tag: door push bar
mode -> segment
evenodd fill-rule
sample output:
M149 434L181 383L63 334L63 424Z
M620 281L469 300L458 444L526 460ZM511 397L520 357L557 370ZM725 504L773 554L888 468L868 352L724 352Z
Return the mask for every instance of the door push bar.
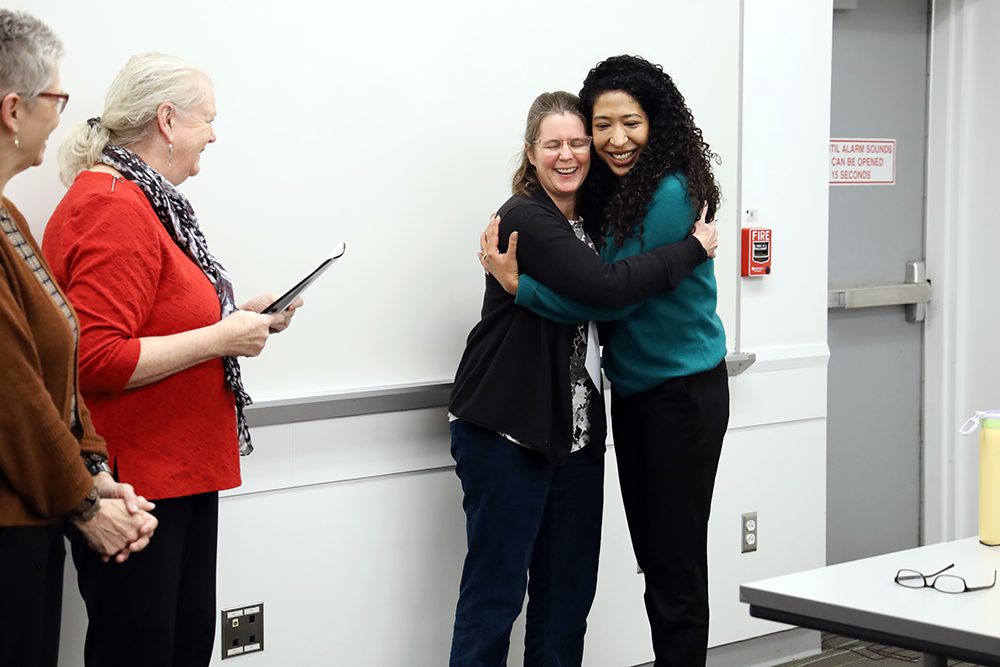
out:
M907 322L923 322L926 316L926 305L931 299L931 286L926 277L926 263L922 260L912 260L907 262L905 280L903 284L842 289L828 291L828 309L839 308L856 308L903 305Z

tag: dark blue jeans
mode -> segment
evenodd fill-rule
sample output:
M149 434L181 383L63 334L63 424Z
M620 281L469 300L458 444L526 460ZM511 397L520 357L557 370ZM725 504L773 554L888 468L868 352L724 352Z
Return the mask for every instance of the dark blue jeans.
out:
M524 667L580 667L586 622L596 589L602 518L604 461L585 449L571 455L569 462L561 466L550 465L541 454L513 443L494 432L458 420L451 423L452 451L464 492L468 548L462 576L449 667L501 667L506 665L511 627L522 609L526 589L528 594Z

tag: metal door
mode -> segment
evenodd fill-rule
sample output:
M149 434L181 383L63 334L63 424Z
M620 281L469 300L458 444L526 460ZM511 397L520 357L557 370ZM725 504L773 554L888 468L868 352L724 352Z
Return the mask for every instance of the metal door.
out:
M836 291L904 283L907 262L924 257L924 193L929 4L926 0L847 0L857 8L834 11L831 138L896 139L895 185L830 186L829 277L831 296L828 324L830 356L828 382L827 563L831 564L917 546L920 542L922 416L921 412L923 323L908 322L902 305L842 309Z

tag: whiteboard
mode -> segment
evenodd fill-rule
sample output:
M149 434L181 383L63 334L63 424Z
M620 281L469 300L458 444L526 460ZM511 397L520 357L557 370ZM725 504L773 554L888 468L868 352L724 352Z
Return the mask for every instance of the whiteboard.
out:
M722 318L733 350L737 277L737 181L740 0L642 0L627 4L573 0L483 2L442 0L333 3L181 0L101 6L70 0L32 0L6 3L33 13L60 34L68 51L61 65L62 86L72 97L49 143L44 165L14 177L5 193L26 215L37 238L65 190L58 180L57 150L70 126L100 114L107 85L130 55L151 49L172 53L207 71L216 85L218 141L202 153L202 172L180 186L193 204L211 249L232 275L239 303L263 292L285 292L343 239L348 252L307 294L290 330L271 338L262 356L243 362L246 388L256 400L452 380L470 328L479 320L484 278L476 257L479 232L509 195L509 179L519 156L527 107L540 92L562 89L577 93L589 69L605 57L631 52L663 65L685 96L706 139L724 162L715 169L724 197L718 216L722 245L716 265Z

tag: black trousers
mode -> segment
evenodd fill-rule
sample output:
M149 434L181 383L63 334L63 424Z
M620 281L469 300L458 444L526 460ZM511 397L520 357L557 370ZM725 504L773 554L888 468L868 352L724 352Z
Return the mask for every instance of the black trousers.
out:
M24 667L56 667L58 660L63 578L65 551L61 524L45 526L12 526L0 527L0 665Z
M708 522L717 469L729 416L729 391L726 365L724 361L717 367L704 373L673 379L645 392L625 398L612 392L612 411L614 443L625 510L635 556L645 576L645 603L651 631L656 667L700 667L706 663L709 624L707 542Z
M68 529L81 594L86 604L89 618L85 649L86 667L193 667L208 666L214 646L216 615L216 575L218 516L218 492L199 495L157 500L154 513L160 523L149 545L123 563L104 562L87 545L81 534L74 528Z

